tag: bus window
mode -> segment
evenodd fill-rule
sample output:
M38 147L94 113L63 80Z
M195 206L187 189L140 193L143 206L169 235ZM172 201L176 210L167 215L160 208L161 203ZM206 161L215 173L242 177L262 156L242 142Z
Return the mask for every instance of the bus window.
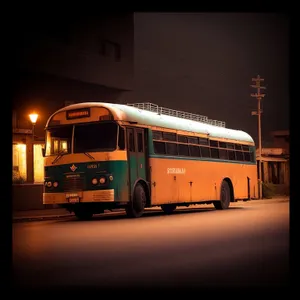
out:
M200 147L201 151L201 156L204 157L210 157L210 148L208 147Z
M225 142L219 142L219 147L222 148L227 148L227 143Z
M170 155L178 155L177 144L175 143L166 143L166 153Z
M119 150L124 150L125 148L125 132L123 128L121 127L119 127L119 139L118 144Z
M208 139L206 138L199 138L199 144L202 145L208 145Z
M227 143L227 148L230 149L235 149L235 144L231 143Z
M45 156L56 155L61 152L68 153L72 152L71 151L71 146L72 134L73 126L71 125L67 125L67 126L48 128L46 132L46 147Z
M228 150L228 156L229 160L236 160L235 153L235 151L233 150Z
M162 140L163 139L162 136L162 132L160 131L154 131L152 132L153 140Z
M214 158L219 158L219 149L217 148L211 148L211 157Z
M129 132L129 137L128 141L129 143L128 147L128 151L133 152L135 152L135 148L134 139L133 131L132 128Z
M245 161L251 161L250 152L244 152L244 157Z
M189 145L190 153L191 156L194 157L198 157L202 156L200 154L200 148L199 146Z
M74 153L90 152L105 151L112 151L116 149L117 143L117 131L118 127L116 123L111 122L107 123L91 123L85 124L75 125L74 136Z
M218 147L218 141L212 140L210 140L210 146L213 147Z
M188 137L188 143L193 144L198 144L198 137Z
M140 132L138 132L137 135L138 148L138 152L142 153L144 152L143 145L143 134Z
M188 142L187 137L187 136L182 135L178 135L178 142L187 143Z
M228 160L228 153L226 149L219 149L219 158L222 159Z
M163 132L163 139L166 140L171 141L175 141L177 140L177 136L176 133Z
M153 143L154 147L154 150L156 154L166 154L165 145L165 143L163 142L158 142L154 141Z
M184 156L189 156L189 149L187 144L178 144L178 154Z
M239 161L244 161L244 156L242 151L236 151L236 159Z

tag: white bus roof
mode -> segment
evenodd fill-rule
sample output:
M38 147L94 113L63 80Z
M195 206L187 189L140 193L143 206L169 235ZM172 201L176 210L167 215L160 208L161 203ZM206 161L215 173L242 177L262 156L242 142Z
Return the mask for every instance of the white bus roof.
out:
M53 116L60 112L70 110L88 107L104 107L110 110L115 120L120 120L130 122L135 122L142 125L154 126L172 129L192 132L209 135L211 137L229 139L254 143L254 141L250 135L244 131L226 128L197 121L166 115L160 114L150 111L137 108L133 106L122 104L117 104L102 102L84 102L70 105L62 108L53 114L48 120L46 127L48 127L49 122Z

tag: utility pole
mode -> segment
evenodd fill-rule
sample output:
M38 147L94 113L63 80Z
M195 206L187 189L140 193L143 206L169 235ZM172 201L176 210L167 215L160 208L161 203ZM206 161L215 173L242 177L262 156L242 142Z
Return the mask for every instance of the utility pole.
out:
M266 87L261 86L261 82L265 80L258 75L256 76L258 77L252 79L255 83L255 84L250 86L257 89L256 93L251 94L251 97L255 97L257 99L258 103L257 111L252 111L251 114L253 115L257 115L258 117L258 146L259 150L258 157L259 155L258 170L259 176L258 180L259 184L259 199L262 199L262 167L261 162L262 164L261 155L262 151L261 138L261 115L263 111L261 109L261 101L265 94L261 94L261 89L266 89Z

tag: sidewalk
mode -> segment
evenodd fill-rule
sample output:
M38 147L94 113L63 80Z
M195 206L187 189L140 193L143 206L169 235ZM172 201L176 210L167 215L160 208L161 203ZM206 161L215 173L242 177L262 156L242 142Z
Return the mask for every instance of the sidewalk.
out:
M13 222L29 221L38 220L49 220L54 219L74 216L74 213L69 213L66 209L62 208L54 208L50 209L35 210L23 211L13 211ZM274 198L276 197L270 199L252 200L244 202L245 201L240 201L231 204L231 206L236 205L247 204L254 204L258 203L267 204L265 203L271 204L275 202L279 202L284 201L284 202L289 201L289 196L282 196ZM160 210L160 207L155 207L146 210ZM115 212L121 211L120 209L116 209L112 211ZM190 208L182 207L179 209L188 209ZM203 206L202 204L198 206ZM106 212L111 212L110 210Z

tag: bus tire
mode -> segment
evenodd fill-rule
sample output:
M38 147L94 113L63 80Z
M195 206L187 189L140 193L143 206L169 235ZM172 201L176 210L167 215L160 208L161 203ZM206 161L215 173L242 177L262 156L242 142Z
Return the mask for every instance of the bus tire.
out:
M80 220L90 220L93 216L93 212L87 209L83 208L78 208L74 210L74 213L76 217Z
M132 218L136 218L141 217L144 212L144 209L146 205L146 195L145 190L142 184L138 183L137 183L135 187L132 199L133 200L129 202L128 206L125 208L127 216Z
M231 198L230 189L229 185L227 181L223 180L221 187L220 197L220 201L214 201L213 203L214 207L218 210L223 210L228 208L230 204Z
M163 204L165 205L161 205L161 207L164 213L169 214L173 213L176 208L176 205L172 204Z

